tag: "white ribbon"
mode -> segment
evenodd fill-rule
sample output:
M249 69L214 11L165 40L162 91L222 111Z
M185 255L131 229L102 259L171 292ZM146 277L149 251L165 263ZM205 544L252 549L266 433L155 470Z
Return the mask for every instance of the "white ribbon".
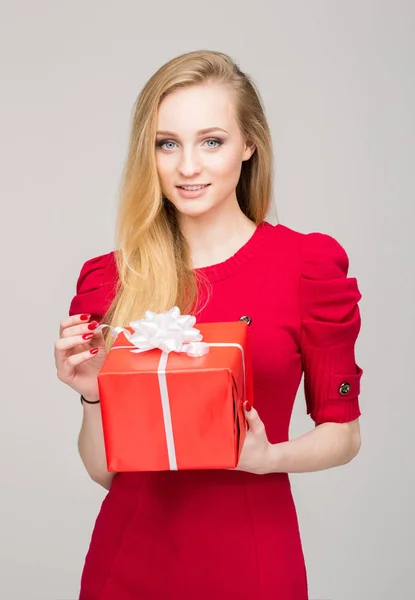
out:
M146 311L144 319L130 322L130 327L134 330L132 334L128 329L121 327L113 327L103 324L97 327L96 332L109 327L114 338L122 332L134 347L131 351L136 353L157 348L168 354L172 351L185 353L189 356L195 357L202 356L209 352L209 345L201 341L203 337L198 329L193 327L196 321L196 317L191 315L181 315L179 307L175 306L167 312L155 313L151 311Z
M199 330L192 327L196 322L196 317L189 315L181 315L179 307L175 306L167 312L155 313L147 310L143 319L130 322L130 327L134 330L132 334L128 329L121 327L115 327L105 324L99 325L95 331L99 331L107 327L111 329L111 334L116 337L122 332L133 346L112 346L110 351L121 349L129 349L133 353L141 353L157 348L161 350L161 354L158 367L158 376L170 470L177 470L177 462L166 375L166 368L169 352L185 353L191 357L199 357L208 353L211 347L236 347L241 350L243 371L244 401L246 400L246 381L244 351L242 345L235 343L210 343L202 342L203 337Z

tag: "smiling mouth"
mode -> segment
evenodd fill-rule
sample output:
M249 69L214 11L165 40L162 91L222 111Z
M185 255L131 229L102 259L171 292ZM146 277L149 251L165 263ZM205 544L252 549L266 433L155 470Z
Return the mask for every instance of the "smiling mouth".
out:
M204 188L205 187L209 186L211 184L201 184L199 185L180 185L176 187L189 191L196 191Z

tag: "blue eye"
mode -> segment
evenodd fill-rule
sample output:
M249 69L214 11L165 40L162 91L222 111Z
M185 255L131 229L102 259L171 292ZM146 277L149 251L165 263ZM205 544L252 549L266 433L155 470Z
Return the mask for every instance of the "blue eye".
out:
M215 146L207 146L210 148L216 148L220 146L223 142L221 140L212 138L205 141L207 142L205 143L212 142L216 144Z
M156 141L156 146L168 151L173 150L174 146L178 146L176 142L172 140L161 140L157 142ZM212 138L205 140L204 144L209 144L213 143L215 145L208 145L208 148L213 149L217 148L223 144L222 140L214 138ZM167 145L170 144L170 146Z
M157 147L160 147L167 150L171 150L173 148L165 148L163 147L167 144L175 144L177 143L171 140L162 140L159 142L157 142Z

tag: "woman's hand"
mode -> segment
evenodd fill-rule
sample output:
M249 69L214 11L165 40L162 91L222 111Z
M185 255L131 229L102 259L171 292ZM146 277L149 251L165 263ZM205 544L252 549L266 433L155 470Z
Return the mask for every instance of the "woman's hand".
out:
M268 440L264 424L260 418L257 411L246 401L244 408L244 412L249 427L240 456L239 463L235 470L240 470L250 472L256 474L265 474L272 471L272 458L271 454L273 445Z
M102 332L93 332L99 324L98 322L89 322L90 315L74 315L63 320L60 325L60 338L55 344L54 354L58 378L88 400L94 401L99 399L97 375L106 357L105 341Z

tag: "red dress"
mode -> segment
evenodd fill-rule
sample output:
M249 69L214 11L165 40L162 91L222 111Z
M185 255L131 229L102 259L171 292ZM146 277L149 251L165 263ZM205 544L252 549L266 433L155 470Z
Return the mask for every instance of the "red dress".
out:
M230 470L199 471L118 473L114 478L97 517L81 580L80 600L308 600L307 577L295 506L287 473L259 475ZM212 282L213 293L208 305L197 318L198 322L235 321L245 314L253 319L249 328L253 363L255 406L264 422L270 443L287 441L293 405L303 372L307 412L315 422L347 422L359 417L359 386L362 370L355 362L354 347L360 328L359 302L361 295L355 278L348 278L348 255L332 236L320 233L299 233L281 224L275 226L263 221L250 239L237 253L223 263L202 269ZM90 313L99 317L104 313L113 295L116 272L113 252L87 261L81 271L69 314Z

